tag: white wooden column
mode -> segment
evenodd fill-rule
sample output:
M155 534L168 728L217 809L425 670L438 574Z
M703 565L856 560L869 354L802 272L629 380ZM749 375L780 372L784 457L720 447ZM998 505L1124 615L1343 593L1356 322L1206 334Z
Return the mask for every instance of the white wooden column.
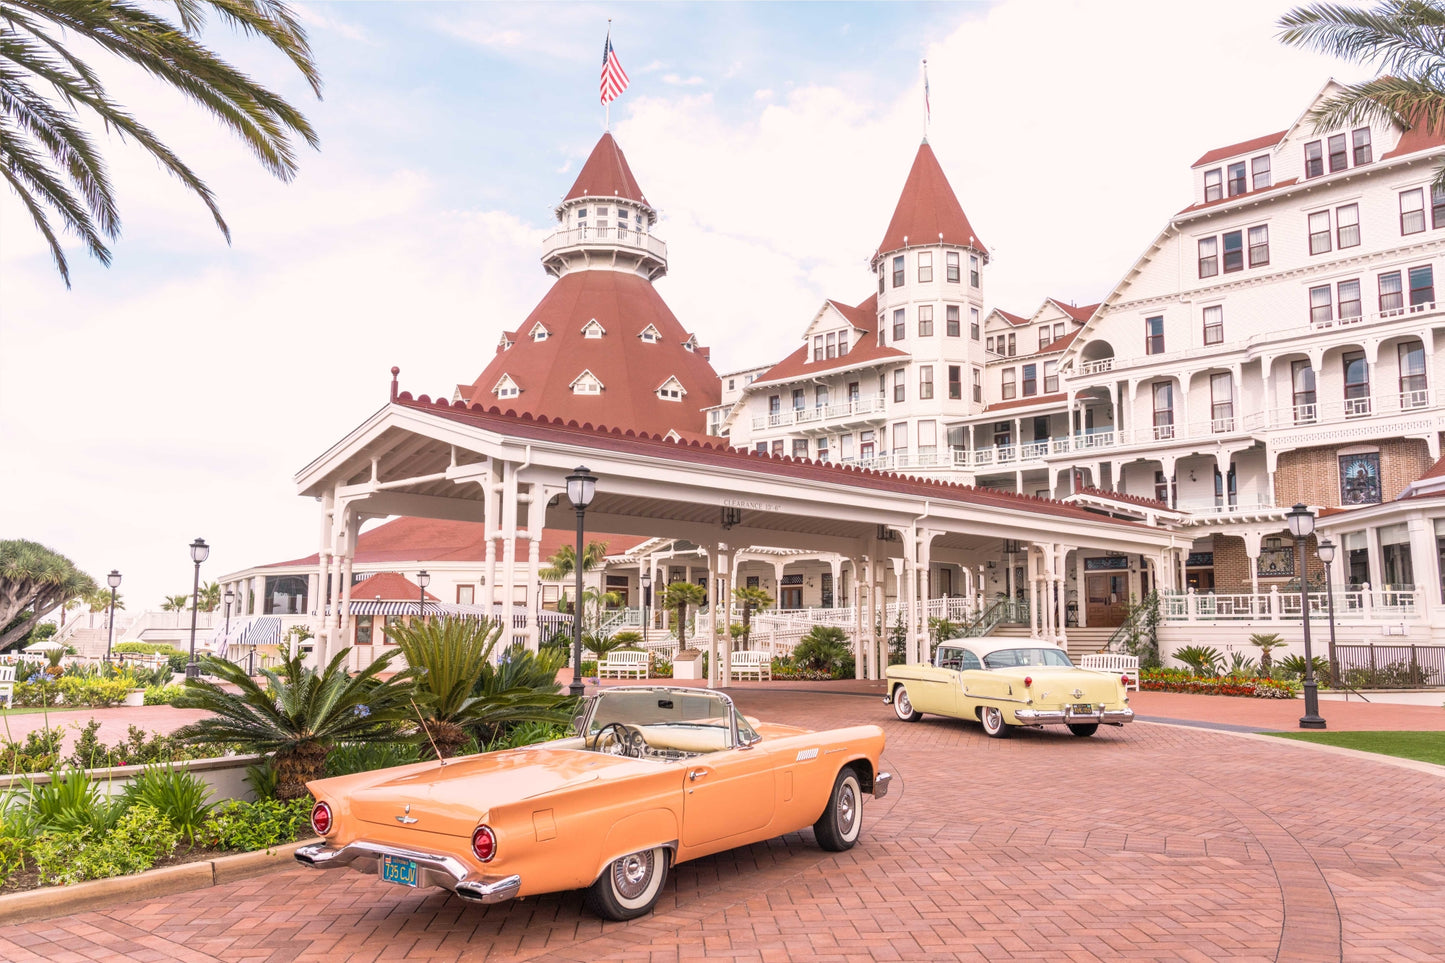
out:
M340 576L340 584L337 594L339 598L339 636L336 643L326 655L327 661L343 648L351 644L352 622L350 611L351 590L353 583L353 571L355 550L360 522L355 508L348 505L342 514L343 529L341 535L343 555Z
M723 626L722 641L722 653L719 660L722 683L724 687L730 687L732 683L731 672L731 656L733 649L733 639L731 625L732 576L735 558L726 544L718 544L718 556L720 576L718 581L721 598L716 609L716 616L721 617Z
M518 536L519 499L520 495L517 468L514 463L505 463L503 473L503 487L501 495L501 528L503 556L501 583L499 587L502 605L501 617L503 628L502 638L503 644L493 651L492 660L500 658L504 651L513 644L514 633L513 620L516 577L516 540ZM578 597L575 608L575 617L581 619L584 610L582 600ZM579 567L583 560L579 558L575 562Z

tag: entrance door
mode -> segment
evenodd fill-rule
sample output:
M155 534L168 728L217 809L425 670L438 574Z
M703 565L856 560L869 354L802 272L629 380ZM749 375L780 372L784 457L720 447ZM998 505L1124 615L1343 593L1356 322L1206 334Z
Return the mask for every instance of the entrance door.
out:
M790 609L800 609L803 607L802 598L802 587L782 587L781 594L780 608L785 610Z
M1127 576L1123 574L1088 574L1086 578L1086 595L1087 599L1086 616L1088 625L1092 627L1116 627L1122 625L1125 619L1125 609L1127 601Z

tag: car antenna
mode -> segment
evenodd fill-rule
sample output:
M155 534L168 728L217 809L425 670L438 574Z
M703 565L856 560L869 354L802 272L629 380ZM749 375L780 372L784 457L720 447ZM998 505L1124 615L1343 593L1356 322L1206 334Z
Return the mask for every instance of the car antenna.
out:
M438 758L440 769L446 765L446 759L441 754L425 723L424 719L413 699L408 700L418 717L421 730L426 736Z

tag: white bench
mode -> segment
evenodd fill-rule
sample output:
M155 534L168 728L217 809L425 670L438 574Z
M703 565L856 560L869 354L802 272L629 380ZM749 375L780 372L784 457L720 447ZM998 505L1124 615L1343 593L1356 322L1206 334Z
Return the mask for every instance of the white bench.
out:
M763 651L736 651L731 654L730 664L731 674L735 677L755 677L759 680L771 680L771 656L769 652Z
M1113 653L1098 653L1081 656L1079 668L1094 671L1125 674L1129 677L1130 683L1127 687L1139 692L1139 660L1137 656Z
M599 677L635 678L646 679L649 674L649 654L643 651L613 651L606 656L599 666Z
M13 697L16 670L14 665L0 665L0 696L4 697L7 710L13 707Z

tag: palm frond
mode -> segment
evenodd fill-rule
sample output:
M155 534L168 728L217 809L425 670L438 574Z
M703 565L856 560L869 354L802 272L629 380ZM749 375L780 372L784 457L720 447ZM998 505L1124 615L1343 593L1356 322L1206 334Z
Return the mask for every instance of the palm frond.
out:
M1279 20L1281 42L1287 45L1310 49L1360 63L1378 62L1381 70L1415 76L1439 72L1445 51L1445 10L1427 0L1386 0L1369 9L1334 3L1317 3L1294 9Z

